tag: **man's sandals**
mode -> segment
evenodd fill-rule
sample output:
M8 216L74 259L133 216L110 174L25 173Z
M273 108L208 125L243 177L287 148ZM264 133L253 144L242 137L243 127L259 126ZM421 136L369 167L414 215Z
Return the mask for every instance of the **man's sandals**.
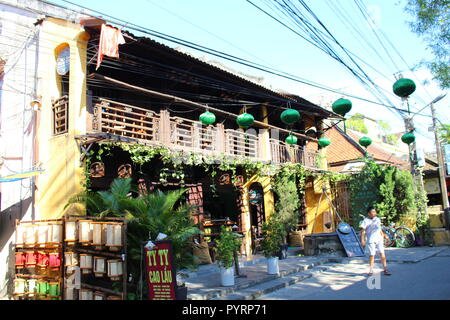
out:
M383 274L387 276L389 276L393 274L389 272L390 271L384 270ZM368 276L372 276L373 274L373 272L369 272L368 275Z

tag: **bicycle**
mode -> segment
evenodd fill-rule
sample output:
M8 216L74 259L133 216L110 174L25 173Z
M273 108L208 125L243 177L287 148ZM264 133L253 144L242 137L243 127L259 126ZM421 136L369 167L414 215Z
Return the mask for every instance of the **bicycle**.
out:
M386 235L388 237L383 239L384 245L386 247L392 247L395 245L402 248L408 248L414 246L415 242L415 236L413 232L409 228L404 226L400 226L396 227L394 223L390 223L388 226L382 225L382 230ZM381 216L380 220L385 220L385 218ZM360 216L365 218L362 214Z

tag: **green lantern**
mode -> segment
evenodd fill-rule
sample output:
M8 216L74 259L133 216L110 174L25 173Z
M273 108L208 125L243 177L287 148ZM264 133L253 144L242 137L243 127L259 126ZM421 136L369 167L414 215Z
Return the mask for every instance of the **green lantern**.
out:
M239 126L240 127L246 129L253 125L254 121L254 117L250 114L246 113L242 113L244 114L239 115L236 121Z
M352 108L352 103L350 100L342 98L339 99L333 103L332 108L333 112L334 112L342 116L345 116Z
M319 146L323 148L324 148L330 145L331 144L331 140L329 138L323 137L318 140L318 142Z
M298 140L297 137L291 134L285 139L285 142L290 145L292 145L296 144Z
M366 148L372 144L372 139L368 137L362 137L359 141L360 145L361 145Z
M408 144L408 145L415 142L415 135L411 132L404 134L401 139L403 143Z
M300 113L296 110L292 109L288 109L284 111L283 111L280 117L282 122L288 125L292 125L298 121L299 121L301 117Z
M412 94L416 90L416 86L413 80L405 78L402 78L395 82L393 86L393 91L396 95L400 97L405 98Z
M199 119L203 125L211 125L215 123L216 119L216 117L214 113L207 111L200 115Z

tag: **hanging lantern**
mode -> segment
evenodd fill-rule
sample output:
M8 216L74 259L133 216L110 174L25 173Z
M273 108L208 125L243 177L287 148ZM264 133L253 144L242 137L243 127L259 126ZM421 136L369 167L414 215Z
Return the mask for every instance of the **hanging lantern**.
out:
M108 271L107 273L109 278L113 281L119 281L121 280L122 272L122 261L120 260L108 260L107 263L108 267Z
M59 252L51 252L49 255L49 265L52 271L59 271L61 264L61 256Z
M16 252L15 255L15 267L18 269L23 269L25 266L26 257L24 252Z
M76 253L72 252L66 252L64 253L65 257L65 261L66 273L68 274L72 274L75 270L75 269L78 264L78 256Z
M97 250L100 250L105 243L104 227L104 223L100 222L91 222L92 232L92 237L93 237L92 241L92 245L95 246Z
M46 252L42 251L38 251L40 252L37 252L37 263L38 271L41 273L45 273L46 270L49 264L49 256Z
M21 296L25 295L26 291L26 284L27 284L25 279L15 279L14 282L14 294L20 296Z
M93 291L91 290L85 289L81 289L79 293L79 300L93 300Z
M372 144L372 140L368 137L362 137L359 141L360 145L364 146L366 148Z
M42 248L45 247L48 241L48 236L49 226L47 225L37 225L37 245Z
M81 269L83 274L89 274L91 273L93 268L93 264L92 255L86 254L80 254L80 269Z
M200 115L199 119L203 125L211 125L215 123L216 121L216 117L214 113L207 111Z
M118 251L123 246L122 239L122 230L123 224L121 223L107 223L106 226L106 246L110 248L108 249L111 251Z
M76 242L78 238L77 235L76 229L77 225L75 221L67 221L65 224L65 241L67 244L67 245L71 246L75 245Z
M30 298L34 297L37 291L37 281L34 279L31 279L27 280L27 294Z
M75 289L76 288L70 287L65 286L65 289L64 300L76 300L77 298L77 297Z
M23 248L25 243L25 227L21 225L17 225L16 230L16 247L19 248Z
M34 225L30 225L25 227L25 247L33 248L36 244L36 229Z
M333 112L340 115L344 117L352 108L352 103L350 100L342 98L339 99L333 103L332 108Z
M37 283L37 293L39 298L41 298L41 299L46 297L49 291L49 285L48 281L44 280L38 280Z
M319 147L320 145L323 149L324 148L330 145L331 144L331 140L329 138L323 137L318 140Z
M95 277L103 277L106 272L106 258L102 257L94 257L94 271Z
M403 143L410 145L410 144L414 143L416 138L415 139L415 135L411 132L404 134L401 139Z
M49 282L49 291L48 295L51 297L59 297L60 295L60 283L58 282Z
M253 125L254 121L254 117L250 114L246 113L242 113L244 114L239 115L236 121L239 126L240 127L246 129Z
M300 120L301 116L299 112L297 110L293 109L288 109L284 111L283 111L280 117L282 122L288 125L292 125L295 123Z
M25 254L26 260L25 264L28 269L34 269L36 266L38 257L38 253L33 251L26 251Z
M290 134L285 140L286 143L290 145L293 145L297 143L298 139L296 136Z
M89 220L79 220L79 242L84 246L90 245L92 242L92 238L91 221Z
M104 293L97 291L93 293L93 300L106 300L106 295Z
M54 246L58 246L61 244L62 240L62 229L63 227L61 223L53 223L49 225L49 232L48 241L49 245Z
M398 96L404 98L408 97L410 95L415 92L416 88L416 86L413 80L405 78L401 78L394 83L393 88L393 92Z

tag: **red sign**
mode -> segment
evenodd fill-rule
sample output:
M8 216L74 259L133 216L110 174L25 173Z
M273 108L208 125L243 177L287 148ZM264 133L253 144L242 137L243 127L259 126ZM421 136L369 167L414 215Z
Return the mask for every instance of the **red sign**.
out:
M162 241L154 243L157 245L151 250L144 247L145 261L147 273L148 293L149 300L176 300L176 275L172 260L172 245L171 241Z

